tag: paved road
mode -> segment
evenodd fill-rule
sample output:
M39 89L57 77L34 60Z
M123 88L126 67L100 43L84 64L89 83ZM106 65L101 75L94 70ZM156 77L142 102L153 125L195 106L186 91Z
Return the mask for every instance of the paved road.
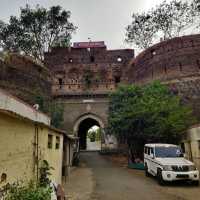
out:
M200 188L186 184L182 185L178 184L168 185L163 187L159 186L154 178L146 178L143 171L132 170L118 166L110 161L104 156L99 155L97 152L85 152L81 154L81 168L78 168L74 175L74 181L75 185L70 187L75 188L77 183L79 184L77 191L80 192L77 199L86 200L84 199L92 200L194 200L199 199L200 193ZM87 192L87 187L92 180L92 187L89 187ZM89 179L88 174L89 174L88 169L91 173L91 179ZM81 185L85 185L83 190ZM86 193L85 197L88 198L84 198L84 193ZM88 172L84 172L85 169ZM89 195L88 190L91 194Z
M90 142L90 140L91 139L87 138L87 150L93 151L94 150L100 150L101 148L101 141Z

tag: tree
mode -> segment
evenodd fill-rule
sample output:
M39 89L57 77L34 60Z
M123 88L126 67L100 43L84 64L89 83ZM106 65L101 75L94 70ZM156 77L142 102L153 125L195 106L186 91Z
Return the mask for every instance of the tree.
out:
M34 58L42 60L45 51L50 51L51 47L55 45L69 46L70 41L72 33L76 30L76 27L69 21L71 13L68 11L63 10L60 6L53 6L48 10L37 5L33 10L28 4L25 8L21 8L21 12L20 17L11 16L8 24L1 22L0 25L0 46L5 50L13 52L18 52L33 56Z
M155 8L149 11L141 13L133 14L132 18L133 18L131 25L127 26L126 31L126 41L131 44L135 44L137 46L141 49L147 48L155 42L159 41L159 38L163 38L164 40L179 36L184 33L184 31L194 24L194 15L192 15L192 4L178 0L174 0L168 3L165 1L163 2Z
M191 12L194 18L194 20L196 24L196 28L199 29L200 27L200 19L199 21L200 17L200 0L193 0L191 6L192 7Z
M132 15L132 21L131 25L127 26L126 31L126 42L131 43L133 43L141 49L143 49L147 48L151 45L152 45L155 34L157 32L157 28L156 27L154 22L153 24L153 18L152 13L148 12L150 13L143 13L141 14L137 13Z
M157 141L162 142L177 143L179 142L184 131L186 131L189 126L195 122L191 109L181 104L180 98L171 93L167 86L163 85L158 82L151 83L153 84L142 86L137 86L127 85L119 87L116 92L112 93L110 97L110 101L108 123L108 128L111 134L115 134L119 138L125 138L128 143L130 149L137 150L138 156L142 156L143 148L143 143L150 141Z
M188 2L184 2L179 0L174 0L169 3L165 1L158 6L153 12L154 18L154 22L158 29L161 33L162 34L161 36L165 39L169 39L171 38L180 36L181 32L183 31L193 24L193 17L191 14L191 6Z

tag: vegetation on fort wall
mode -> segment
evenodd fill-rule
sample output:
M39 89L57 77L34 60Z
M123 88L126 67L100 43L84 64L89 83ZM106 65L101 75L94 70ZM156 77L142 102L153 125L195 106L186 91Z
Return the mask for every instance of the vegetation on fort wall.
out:
M112 93L110 97L109 115L108 122L108 129L111 134L115 134L118 138L127 141L131 149L138 149L139 153L143 152L143 144L150 141L153 142L161 142L178 143L181 138L183 133L187 130L189 126L195 123L196 119L193 117L191 109L181 104L180 98L172 93L167 87L158 82L154 82L154 83L144 86L125 85L118 88L116 92Z
M192 2L188 1L177 0L173 0L169 2L165 1L156 7L146 12L140 13L133 13L132 18L132 23L126 27L126 40L127 42L135 45L141 49L149 48L153 43L158 42L161 38L164 40L169 39L180 36L185 34L185 31L195 33L199 33L200 21L199 22L200 10L200 4L199 0L192 0Z
M6 51L23 53L26 55L30 55L37 59L42 60L45 51L49 52L52 46L69 46L72 33L77 29L69 20L71 15L70 11L63 10L60 6L53 6L48 9L41 7L37 4L36 8L32 8L28 5L25 6L27 7L21 8L20 17L11 16L8 24L0 20L0 47Z
M51 118L51 125L57 128L62 128L64 119L63 120L64 111L64 107L63 105L56 102L38 93L35 97L35 101L39 106L39 110L43 112L48 114Z

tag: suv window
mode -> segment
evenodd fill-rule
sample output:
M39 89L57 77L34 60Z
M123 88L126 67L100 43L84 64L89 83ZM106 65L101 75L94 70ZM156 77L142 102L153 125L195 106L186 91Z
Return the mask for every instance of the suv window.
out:
M150 150L150 154L154 154L154 151L152 147Z
M144 147L144 153L147 154L148 150L147 151L147 147Z
M148 148L148 155L150 155L150 148Z

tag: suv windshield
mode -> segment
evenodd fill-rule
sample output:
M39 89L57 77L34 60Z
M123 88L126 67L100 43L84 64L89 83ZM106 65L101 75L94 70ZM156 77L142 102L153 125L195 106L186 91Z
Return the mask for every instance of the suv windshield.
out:
M155 147L155 157L165 158L166 157L174 158L177 157L183 157L183 155L181 149L182 148L176 147Z

